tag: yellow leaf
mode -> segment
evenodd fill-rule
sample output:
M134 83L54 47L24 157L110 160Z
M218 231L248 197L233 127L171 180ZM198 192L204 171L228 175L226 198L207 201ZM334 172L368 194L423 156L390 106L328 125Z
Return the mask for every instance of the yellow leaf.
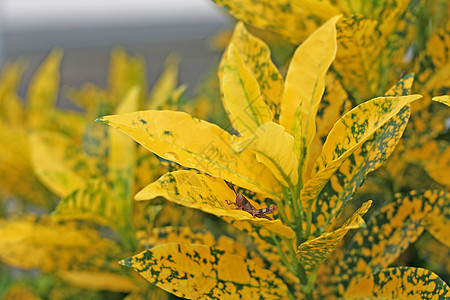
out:
M103 290L115 292L120 292L125 293L130 292L137 288L136 284L127 276L106 272L82 271L69 271L57 271L57 276L75 286L91 290Z
M242 228L250 223L253 231L258 231L260 227L269 231L290 239L294 237L294 232L288 227L282 224L280 220L271 221L263 218L254 217L249 213L237 208L235 204L236 195L222 179L200 174L190 171L175 171L164 175L157 181L149 185L139 192L135 197L136 200L150 200L160 196L180 205L197 209L220 217L239 228ZM252 203L255 207L260 208L253 201Z
M307 271L311 272L317 270L334 250L338 245L350 229L356 229L366 225L362 217L369 209L373 201L367 201L352 215L352 217L346 221L342 227L334 231L325 233L316 238L300 244L297 251L297 257L305 269Z
M294 152L294 138L289 134L285 132L284 127L273 122L267 122L257 128L253 135L235 145L239 150L248 149L254 152L258 161L263 162L279 181L287 187L293 187L297 185L298 179L298 160Z
M161 109L163 105L167 102L176 88L178 83L178 73L179 63L180 59L178 55L174 54L170 54L167 58L165 64L164 69L158 80L153 87L150 93L147 104L147 109Z
M294 136L295 142L295 153L300 161L301 170L304 180L309 157L309 149L316 132L316 125L315 120L320 101L322 97L325 87L325 76L328 69L334 59L336 52L336 24L341 16L336 16L331 19L309 36L308 39L299 46L295 52L289 67L286 78L285 89L281 105L280 124L285 127L287 132Z
M29 85L27 96L29 109L35 112L41 111L47 109L52 108L56 102L60 84L59 71L61 61L63 54L61 50L55 49L49 55L36 72Z
M215 298L220 299L284 299L288 297L288 289L281 279L277 277L271 272L257 265L252 261L235 254L204 245L192 244L179 244L172 243L156 247L121 261L120 264L133 268L142 276L150 282L180 297L191 299Z
M450 95L445 95L441 96L436 96L431 99L434 100L434 101L442 103L448 106L450 106Z
M310 18L308 11L292 5L290 0L266 1L234 0L214 0L215 3L223 7L237 19L258 28L270 30L282 35L290 40L293 44L298 44L306 38L317 26L319 21L315 18Z
M247 137L251 135L255 132L256 128L264 123L272 120L272 114L270 109L266 104L261 96L258 82L254 76L244 63L234 45L230 44L228 48L227 57L223 72L222 87L224 95L224 105L226 110L230 112L231 123L237 126L236 130L239 132L240 136Z
M299 9L303 10L309 14L307 15L313 15L318 18L322 20L327 20L341 13L338 7L334 5L328 0L292 0L291 3Z
M188 168L194 168L216 177L221 177L228 181L256 192L266 194L276 198L280 196L280 186L278 182L264 165L256 161L253 152L245 150L238 154L234 153L232 147L232 136L217 126L207 122L199 120L183 112L163 111L141 111L133 113L102 117L97 120L119 129L130 136L142 145L159 156L180 164Z
M378 272L359 279L355 280L345 292L344 299L412 299L437 299L445 299L450 297L450 288L444 281L431 271L419 268L405 267L392 268L384 269Z
M88 176L90 172L89 165L82 153L74 145L67 137L57 132L43 131L31 133L29 141L34 170L36 175L52 192L61 197L65 197L75 190L83 186L85 182L83 175Z
M450 214L448 207L450 198L446 191L436 190L429 190L422 192L413 191L404 195L398 195L394 201L389 202L376 212L367 222L367 227L359 230L352 239L340 264L340 274L338 278L339 284L345 289L353 278L362 277L381 270L389 266L422 234L423 230L429 226L436 232L449 232L448 222Z
M307 181L301 192L301 197L304 207L309 207L320 192L329 179L339 167L345 159L349 157L356 149L375 134L377 130L385 124L398 113L404 106L422 97L419 95L409 95L411 96L391 97L382 97L371 100L361 104L353 109L342 117L332 128L322 149L322 153L316 163L316 167L318 171L314 177Z
M121 101L130 88L137 86L141 89L139 99L146 93L145 86L146 88L145 62L144 58L138 55L134 56L128 55L124 49L120 48L116 48L111 52L110 63L108 74L108 90L112 93L104 100L114 106Z
M29 270L37 268L44 272L50 272L58 270L107 270L119 270L114 261L120 253L120 250L115 243L99 236L98 232L92 228L77 226L74 224L59 224L43 218L39 220L29 217L23 217L19 220L0 220L0 260L7 264L15 267Z
M280 104L284 87L284 80L277 68L272 61L270 55L270 50L266 43L248 32L245 26L242 22L238 22L235 27L233 33L230 43L232 43L236 48L245 65L251 72L257 80L264 100L271 110L272 114L274 120L278 121L280 110ZM222 57L219 68L219 79L222 83L223 73L223 67L227 59L227 51L225 51Z

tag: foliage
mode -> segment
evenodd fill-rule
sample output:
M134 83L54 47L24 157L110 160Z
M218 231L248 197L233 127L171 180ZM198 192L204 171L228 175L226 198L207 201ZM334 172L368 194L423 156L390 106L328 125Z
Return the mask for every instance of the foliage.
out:
M177 84L179 58L171 54L155 86L149 92L143 59L116 48L112 54L106 89L88 83L80 89L69 89L68 96L81 110L69 111L57 108L61 51L54 49L32 78L24 102L17 90L26 64L22 61L6 64L0 77L0 200L0 256L2 276L0 290L4 298L88 298L167 299L171 295L193 299L255 299L321 299L400 298L444 299L450 297L448 255L450 224L449 166L450 154L445 124L449 114L449 23L445 17L450 7L445 1L400 0L396 1L266 1L214 0L242 22L237 23L214 74L207 75L194 100L185 95L186 86ZM413 263L406 257L411 250L428 263ZM23 273L18 280L13 276L18 270ZM238 206L238 199L249 202Z

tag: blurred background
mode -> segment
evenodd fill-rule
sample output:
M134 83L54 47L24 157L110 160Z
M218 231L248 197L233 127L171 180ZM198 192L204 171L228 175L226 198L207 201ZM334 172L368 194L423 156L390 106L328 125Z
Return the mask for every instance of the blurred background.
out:
M189 93L211 65L221 54L208 47L208 39L217 32L231 26L231 21L221 9L209 0L167 0L163 1L149 0L38 0L1 0L0 5L0 64L22 57L28 61L28 68L22 81L22 91L37 67L55 46L64 49L64 55L61 72L61 86L79 87L86 82L92 82L101 86L105 86L110 53L113 48L119 46L131 54L138 54L144 57L147 67L147 77L151 87L161 72L166 58L171 52L175 52L181 56L180 71L180 83L187 83Z

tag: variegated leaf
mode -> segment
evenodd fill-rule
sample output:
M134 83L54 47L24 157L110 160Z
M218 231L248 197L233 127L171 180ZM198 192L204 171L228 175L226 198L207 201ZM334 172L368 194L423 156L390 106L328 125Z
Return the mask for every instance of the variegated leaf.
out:
M37 268L44 272L60 271L65 270L105 270L118 271L119 269L114 262L118 257L120 250L115 243L107 239L100 237L97 231L91 228L77 226L74 224L59 224L46 219L37 220L33 217L23 217L19 220L0 220L0 259L7 264L19 268L28 270Z
M150 282L180 297L191 299L252 299L256 298L275 299L283 299L288 297L288 289L281 279L277 277L270 271L259 266L252 261L238 255L229 253L224 250L204 245L192 244L179 244L171 243L156 247L121 261L120 264L133 268L142 276Z
M380 97L364 103L356 107L342 117L333 127L328 136L316 165L317 172L314 177L306 183L301 192L301 199L304 207L309 207L341 165L352 153L373 137L380 128L386 124L386 129L391 127L396 132L404 122L405 112L400 111L411 102L421 98L420 94L411 96L389 97ZM392 141L387 144L380 144L381 150L393 149L396 144ZM380 134L383 140L387 138L385 134ZM394 121L390 121L393 117ZM376 137L374 141L378 141Z
M338 229L331 232L324 233L318 237L303 243L298 248L297 253L297 257L307 272L311 272L317 270L334 250L338 245L350 229L356 229L362 227L364 227L365 223L362 217L370 208L372 201L368 201L361 206L353 215L353 216L346 221L343 226Z
M157 181L149 185L139 192L135 197L136 200L150 200L155 198L161 196L175 203L185 206L201 210L208 213L213 214L242 229L250 231L257 231L266 230L290 239L294 237L294 232L288 227L282 224L280 220L271 221L263 218L253 217L250 213L237 209L235 202L236 195L222 179L189 171L175 171L164 175ZM258 204L251 202L256 208L260 208ZM251 226L250 230L248 227L249 223Z
M267 194L274 198L279 197L281 187L278 182L266 167L255 160L253 152L245 150L238 154L234 153L232 146L232 136L217 126L207 122L199 120L183 112L163 111L141 111L127 114L108 116L100 118L97 120L119 129L133 138L145 147L159 156L180 164L188 168L194 168L216 177L221 177L228 181L256 192ZM191 133L186 136L186 132Z
M382 270L355 281L345 292L344 299L424 299L437 300L450 298L450 288L444 281L431 271L419 268L405 267L397 267Z
M234 45L247 68L250 70L258 82L261 92L262 97L271 110L273 118L277 122L279 118L281 97L284 89L284 80L277 68L272 61L270 55L270 50L266 43L248 32L245 26L242 22L238 22L235 27L231 38L230 43ZM226 50L222 57L219 68L219 79L222 83L223 73L223 67L227 59Z
M377 130L370 139L361 144L342 164L323 188L317 198L313 208L312 223L312 234L318 229L320 233L325 229L326 225L334 222L331 220L337 218L342 210L353 196L361 185L369 172L371 172L380 167L391 154L400 140L405 129L410 115L410 109L407 105L399 113ZM399 96L397 93L409 94L412 83L412 78L408 76L401 80L386 93L386 95Z
M42 131L31 133L29 140L34 171L37 176L52 192L61 197L65 197L85 184L85 178L90 176L90 166L87 159L80 150L74 145L72 141L62 134L58 132Z
M280 125L284 126L287 132L294 136L295 142L295 153L300 162L300 168L299 173L302 174L303 182L305 179L309 156L309 149L316 132L316 125L315 120L320 101L322 97L325 87L325 76L327 71L335 57L336 51L336 24L341 16L336 16L328 21L308 37L308 39L299 46L295 52L289 67L286 79L284 95L281 104Z
M222 86L224 102L224 106L229 113L231 123L235 125L240 136L245 137L249 137L256 131L257 127L267 122L272 121L272 113L270 109L264 101L261 95L259 85L256 79L249 68L245 65L236 48L233 44L228 45L227 58L223 69Z
M85 220L116 228L122 226L124 222L123 217L123 212L117 208L117 201L111 201L112 197L112 192L107 183L100 179L92 179L86 182L86 185L74 191L59 202L52 216L56 220Z
M396 200L387 204L374 214L367 223L367 227L359 230L348 247L340 267L339 278L339 284L341 293L345 290L351 280L357 277L365 276L374 272L378 272L387 267L412 243L418 238L429 222L434 228L443 231L450 231L448 227L449 223L439 223L440 219L435 219L434 216L440 216L447 219L449 215L450 199L447 192L436 190L431 190L423 192L414 192L404 195L399 195Z
M106 99L103 99L104 103L108 103L114 107L121 101L125 95L132 87L137 86L140 88L139 100L141 100L143 95L147 92L145 89L147 80L146 78L145 61L143 57L139 55L128 55L124 49L120 48L116 48L111 53L108 74L108 90L110 93ZM111 112L103 112L103 114Z
M176 90L178 83L178 72L180 59L176 54L172 54L167 57L163 71L156 82L151 91L148 98L146 107L149 109L174 109L177 107L168 107L167 104L168 100L172 97L173 92Z
M232 14L237 19L258 28L270 30L282 35L290 40L293 44L298 44L302 41L317 27L319 22L316 18L309 16L308 12L299 9L291 4L291 1L286 0L274 1L265 1L252 2L248 0L214 0L215 3L222 6Z

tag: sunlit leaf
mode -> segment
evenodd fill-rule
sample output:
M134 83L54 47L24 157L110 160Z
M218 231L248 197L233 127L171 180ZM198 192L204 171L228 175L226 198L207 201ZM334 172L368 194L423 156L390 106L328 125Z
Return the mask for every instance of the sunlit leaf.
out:
M67 270L97 270L101 269L118 270L118 268L114 262L119 253L118 247L111 241L99 236L98 232L92 228L76 226L75 224L60 224L44 219L39 220L29 217L18 220L1 220L0 223L0 258L4 263L18 268L27 269L33 269L37 268L45 272ZM30 248L32 252L30 255Z
M425 269L408 267L398 267L394 268L385 269L357 280L346 290L344 299L420 299L445 299L450 297L450 288L445 282L434 273Z
M252 230L258 231L262 228L287 238L293 238L294 232L288 227L282 224L280 220L271 221L264 218L254 217L249 213L236 208L235 201L236 195L222 179L208 176L189 171L175 171L164 175L157 181L149 185L141 191L135 197L136 200L150 200L160 196L175 203L188 207L195 208L222 218L239 228L251 224ZM254 201L253 203L256 208L260 208Z
M183 112L163 111L141 111L128 114L108 116L99 118L100 121L119 129L133 138L145 147L159 156L180 164L188 168L194 168L216 177L221 177L228 181L256 192L269 194L273 197L279 197L280 187L278 182L264 165L256 161L253 152L245 150L238 154L234 153L232 146L232 136L217 126L207 122L196 119Z
M338 168L354 151L375 134L377 130L387 123L402 110L402 108L412 102L422 97L419 95L410 95L412 96L390 97L380 97L364 103L356 107L342 117L332 128L322 149L322 153L316 163L318 171L315 176L306 183L301 192L301 199L305 207L309 207ZM404 116L398 120L394 120L392 126L398 130L395 122L404 123ZM385 149L392 142L391 146L396 145L392 141L385 145L379 145Z
M428 223L433 224L434 228L449 232L449 223L439 223L440 219L436 219L435 216L440 216L447 219L449 215L449 196L445 191L433 190L423 192L414 192L404 195L399 195L395 201L388 203L375 213L367 223L367 227L359 230L354 237L346 252L341 265L339 280L343 286L342 292L353 278L358 277L365 276L374 272L378 272L387 267L412 243L417 239L426 227Z
M261 162L268 167L268 168L281 183L288 187L292 187L296 185L298 181L298 160L294 152L294 138L289 134L285 132L284 127L273 122L267 122L256 129L253 135L235 145L239 150L246 149L253 151L256 155L257 160Z
M437 96L432 98L433 101L434 99L434 101L442 103L448 106L450 106L450 95L445 95L441 96Z
M362 217L370 208L372 201L368 201L354 213L352 217L346 221L342 227L334 231L325 233L316 238L300 244L297 251L297 257L307 272L308 271L313 271L320 267L341 241L350 229L356 229L364 226L365 223Z
M115 292L130 292L137 288L135 282L128 276L121 275L107 272L83 271L68 271L66 270L57 272L57 276L75 286L91 290L103 290Z
M223 69L222 88L224 96L224 106L230 114L231 123L235 125L240 136L247 137L253 134L258 126L272 120L272 113L270 109L264 101L261 95L259 85L256 79L249 69L247 68L234 45L231 43L228 47L227 58Z
M270 50L266 43L248 32L246 28L242 22L238 22L235 27L230 41L236 48L245 65L251 72L258 82L262 97L271 110L273 119L278 121L280 110L280 104L284 86L284 80L277 68L272 61L270 55ZM223 67L227 59L227 51L225 51L219 66L219 79L222 83L223 73Z
M232 254L220 249L204 245L192 244L179 244L172 243L149 249L119 263L134 269L142 276L150 282L181 297L192 299L210 299L214 298L227 299L252 299L257 298L274 299L287 298L288 290L285 284L271 272L255 264L252 260L248 260L238 255Z

